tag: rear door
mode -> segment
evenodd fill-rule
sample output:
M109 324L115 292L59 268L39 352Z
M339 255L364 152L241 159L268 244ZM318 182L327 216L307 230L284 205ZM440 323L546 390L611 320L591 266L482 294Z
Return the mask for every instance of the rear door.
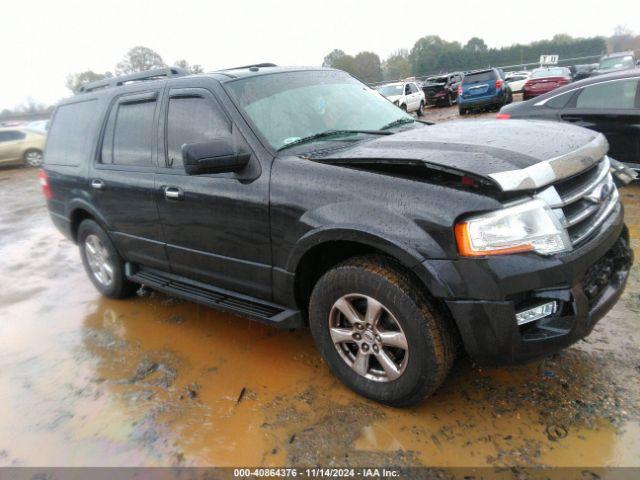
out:
M163 106L163 120L160 128L164 152L156 184L160 216L167 242L167 251L173 273L222 288L267 300L271 300L271 249L269 215L269 180L270 158L261 163L212 90L198 86L188 87L185 80L169 85L167 98ZM187 175L183 167L181 148L184 144L205 142L227 137L241 151L252 154L248 165L241 172L198 175Z
M120 96L113 101L103 131L101 146L95 164L89 173L88 186L92 201L109 226L111 235L120 253L126 260L163 270L168 270L168 261L155 196L156 143L154 139L157 126L160 95L159 88Z
M633 78L602 82L586 86L574 96L568 106L560 111L560 118L565 121L598 131L604 134L610 145L609 155L617 160L633 164L640 164L640 79Z

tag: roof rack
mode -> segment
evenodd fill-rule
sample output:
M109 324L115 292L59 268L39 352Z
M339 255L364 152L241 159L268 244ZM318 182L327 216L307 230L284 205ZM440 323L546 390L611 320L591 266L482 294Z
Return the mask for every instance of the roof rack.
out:
M168 67L166 68L161 68L114 77L87 83L80 87L79 93L85 93L104 88L109 88L118 87L130 82L154 80L164 78L183 76L191 74L187 70L177 67Z
M254 64L223 69L217 71L226 71L244 69L256 68L273 67L277 67L277 65L273 63L257 63L259 64Z

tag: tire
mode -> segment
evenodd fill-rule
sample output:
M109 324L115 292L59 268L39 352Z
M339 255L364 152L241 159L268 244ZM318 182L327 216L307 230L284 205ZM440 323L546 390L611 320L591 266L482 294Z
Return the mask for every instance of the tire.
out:
M453 102L451 94L448 94L447 96L446 105L447 107L451 107L453 104Z
M457 337L448 317L436 308L403 268L393 260L382 256L364 256L348 260L324 274L316 284L312 292L309 305L310 328L316 345L333 374L351 389L363 396L390 406L402 407L416 404L437 390L448 374L455 358ZM370 305L382 305L377 327L363 327L363 320ZM357 310L359 320L349 323L343 313L345 302ZM355 366L362 355L368 359ZM407 350L394 345L405 345Z
M417 116L420 117L424 115L424 102L421 101L420 104L419 109L417 111Z
M96 289L106 297L117 299L129 297L135 293L139 286L126 278L124 271L124 261L118 253L109 237L102 227L93 220L87 219L80 224L77 238L83 264L86 272Z
M459 115L463 116L466 115L467 111L465 108L459 107Z
M43 154L41 150L35 149L30 149L25 151L23 155L24 162L28 166L36 168L41 166L43 162Z
M407 112L407 108L406 104L404 104L400 106L401 110L402 110L406 113Z

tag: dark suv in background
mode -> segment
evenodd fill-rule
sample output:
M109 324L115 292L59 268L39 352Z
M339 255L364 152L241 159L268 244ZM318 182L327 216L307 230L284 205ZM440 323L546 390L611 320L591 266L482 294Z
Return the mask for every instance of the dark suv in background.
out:
M510 87L505 81L504 73L500 69L494 68L488 69L466 72L463 77L458 93L458 105L460 115L465 115L468 111L478 109L498 109L504 105L512 102L513 97Z
M422 88L424 92L427 105L442 106L451 106L457 101L458 93L458 88L462 80L462 74L458 72L427 78L423 83Z
M174 67L85 84L81 93L59 104L53 115L40 179L53 223L77 245L88 276L101 293L114 299L131 295L142 285L278 327L291 328L308 325L326 364L343 382L362 395L393 406L412 405L436 390L450 371L460 342L474 359L493 363L520 361L552 352L585 337L620 297L630 269L631 251L604 138L591 130L545 122L492 120L436 125L421 123L351 76L338 70L285 68L262 64L194 76Z

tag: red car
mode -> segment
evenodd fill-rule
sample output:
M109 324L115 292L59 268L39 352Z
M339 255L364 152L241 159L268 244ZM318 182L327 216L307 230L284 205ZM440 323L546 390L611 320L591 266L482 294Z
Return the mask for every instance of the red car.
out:
M570 70L565 67L543 67L534 70L531 76L526 82L523 87L523 99L526 100L548 92L571 82L572 78Z

